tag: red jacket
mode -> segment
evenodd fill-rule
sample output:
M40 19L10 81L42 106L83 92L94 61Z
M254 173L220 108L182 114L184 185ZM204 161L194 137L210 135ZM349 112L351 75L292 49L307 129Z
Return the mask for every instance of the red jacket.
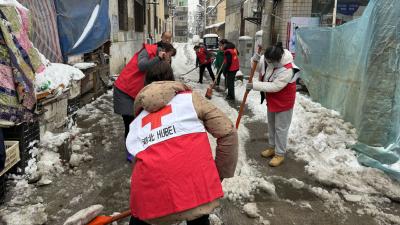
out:
M153 44L143 44L143 48L139 52L135 53L135 54L128 64L124 67L114 85L120 90L128 95L134 99L136 96L144 86L145 75L147 73L139 70L138 65L138 56L141 51L146 50L149 56L149 60L155 57L157 53L157 45Z
M225 50L225 53L230 53L230 54L232 57L232 61L230 67L229 66L228 71L235 71L239 70L240 64L239 65L239 60L238 56L237 51L236 49L229 49ZM224 62L226 66L227 64L227 60L225 55Z
M208 64L212 62L212 59L211 58L207 59L207 53L205 48L201 47L198 52L197 50L196 53L196 54L198 58L200 64L203 65Z
M267 101L268 111L273 112L281 112L289 110L293 108L295 103L296 93L296 82L291 82L293 83L288 83L287 86L278 92L272 92L266 93L266 97ZM284 65L284 67L289 70L293 70L293 66L292 63L291 63Z

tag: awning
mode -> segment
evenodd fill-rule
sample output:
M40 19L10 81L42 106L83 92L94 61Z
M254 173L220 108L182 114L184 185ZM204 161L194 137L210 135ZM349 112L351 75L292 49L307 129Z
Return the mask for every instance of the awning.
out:
M225 24L225 20L224 22L216 23L205 27L206 29L217 28Z

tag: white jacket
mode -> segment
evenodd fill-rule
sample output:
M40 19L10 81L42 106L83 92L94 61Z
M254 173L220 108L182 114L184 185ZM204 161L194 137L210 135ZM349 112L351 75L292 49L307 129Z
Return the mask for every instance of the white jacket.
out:
M280 67L274 70L274 65L266 62L263 54L260 58L255 72L258 74L259 79L253 80L253 89L257 91L268 92L278 92L282 90L289 83L293 82L298 78L293 76L293 70L289 70L284 68L283 66L292 62L293 68L299 69L294 65L292 54L288 50L284 49L284 53L280 62ZM252 59L257 57L258 57L256 54ZM268 68L265 70L266 63Z

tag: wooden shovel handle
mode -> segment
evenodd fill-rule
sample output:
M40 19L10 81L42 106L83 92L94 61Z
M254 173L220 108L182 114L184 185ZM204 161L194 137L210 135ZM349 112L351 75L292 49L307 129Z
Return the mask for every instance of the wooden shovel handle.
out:
M247 98L248 95L250 91L248 90L246 90L244 94L242 102L240 106L238 117L236 121L236 129L238 129L242 115L243 115L244 110ZM249 82L249 83L253 83L252 82L254 75L255 71L257 67L258 62L257 61L253 61L253 62L250 73Z
M219 72L222 70L222 69L225 63L223 63L217 71L217 75L213 82L211 86L211 88L215 88L214 87L219 77L222 73Z

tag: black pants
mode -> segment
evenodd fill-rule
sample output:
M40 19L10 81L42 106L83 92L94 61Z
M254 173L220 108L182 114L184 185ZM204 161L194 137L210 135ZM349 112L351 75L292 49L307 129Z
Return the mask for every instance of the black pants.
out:
M203 79L203 75L206 68L207 68L208 71L212 80L213 80L214 82L215 78L214 74L212 70L211 63L207 63L209 64L204 64L200 65L200 72L199 83L202 83Z
M187 221L187 225L210 225L209 219L209 215L205 215L197 219L191 221ZM149 224L134 217L131 217L129 225L149 225Z
M222 68L217 75L217 80L216 85L219 85L220 83L221 77L223 72ZM225 72L224 75L225 77ZM225 79L226 80L226 76ZM224 82L226 83L226 81ZM225 86L226 88L226 85Z
M227 82L228 93L227 98L227 99L234 100L235 98L235 89L234 91L235 85L235 80L236 72L238 71L228 71L226 74L225 78Z
M135 117L133 116L126 115L122 115L122 117L124 122L125 130L125 140L129 132L129 126L132 121L133 121Z

